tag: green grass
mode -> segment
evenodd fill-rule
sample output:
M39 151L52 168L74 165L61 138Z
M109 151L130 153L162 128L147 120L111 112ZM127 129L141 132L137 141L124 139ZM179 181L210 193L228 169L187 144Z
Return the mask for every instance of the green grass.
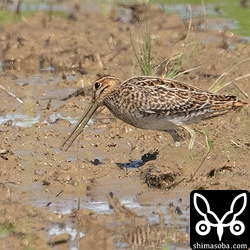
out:
M150 0L149 2L153 4L155 3L162 4L166 4L165 9L166 13L179 13L183 16L187 17L188 15L189 17L193 14L191 12L189 13L188 11L184 12L184 8L177 8L173 10L168 10L168 5L173 6L177 4L180 6L203 6L206 17L220 17L219 13L216 12L215 9L218 8L221 14L221 16L232 20L236 20L237 25L228 26L230 30L239 34L239 35L249 37L250 35L250 28L249 30L250 20L249 16L250 14L250 8L242 8L240 5L240 0L231 1L225 0L178 0L180 1L172 0Z
M215 82L210 88L209 91L213 93L216 93L227 86L231 84L235 81L236 82L241 79L250 77L250 74L247 74L239 77L233 80L227 80L227 77L231 75L229 74L234 70L241 64L245 62L250 60L250 58L247 58L243 60L234 65L229 71L222 74Z
M209 153L213 148L213 143L211 139L209 137L205 129L203 129L202 133L204 134L205 138L206 146L208 150Z
M13 223L8 223L0 225L0 238L2 238L3 236L3 238L8 236L10 234L15 232L16 231L15 227Z
M152 43L150 31L147 27L147 31L143 38L143 42L141 46L138 42L138 51L135 47L134 42L131 35L131 43L133 48L134 54L139 65L141 69L141 73L144 75L149 76L153 74L152 57Z
M165 65L165 71L163 77L170 78L175 78L181 71L181 69L183 65L183 54L181 53L177 54L162 62L157 66L153 66L153 59L152 50L153 46L151 36L150 30L147 28L146 34L143 36L143 40L142 44L137 43L137 47L136 48L135 43L132 39L132 35L131 38L131 42L133 50L136 60L140 67L141 71L142 74L146 76L150 76L154 74L158 67Z
M172 57L167 61L166 66L165 68L167 69L165 73L165 77L168 78L175 78L181 71L183 64L183 54L181 53L178 54Z
M22 14L17 14L13 11L9 11L5 10L7 11L0 11L0 24L11 23L20 21L23 17L29 18L33 16L34 14L34 12L28 11L23 11Z
M5 10L7 11L0 11L0 25L4 25L5 24L18 22L22 20L24 18L29 18L33 17L36 12L37 11L32 11L26 10L28 11L22 11L21 14L16 14L16 12L14 11L9 11ZM63 11L58 11L48 10L44 12L46 12L51 15L53 16L57 16L63 18L67 18L69 14L68 13Z
M68 18L69 15L70 14L64 11L54 10L50 10L52 11L46 11L52 14L54 16L60 17L63 18Z

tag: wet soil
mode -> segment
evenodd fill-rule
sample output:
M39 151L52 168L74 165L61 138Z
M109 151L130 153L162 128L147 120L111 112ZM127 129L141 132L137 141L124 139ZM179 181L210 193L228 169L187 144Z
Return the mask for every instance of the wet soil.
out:
M177 147L169 134L162 132L141 130L130 126L116 119L104 108L99 109L89 125L67 152L60 151L60 145L88 104L91 98L91 84L99 75L112 74L124 79L141 74L140 68L136 60L131 41L131 38L136 50L143 45L145 35L149 29L152 41L154 75L162 75L170 70L177 62L168 59L182 52L180 72L197 68L176 78L201 88L208 90L220 76L228 72L223 81L232 83L219 92L235 94L241 99L247 101L246 95L250 95L249 78L236 79L249 73L250 63L250 46L241 38L234 34L225 31L221 32L198 28L207 21L203 19L188 21L182 20L176 15L168 15L157 9L146 5L114 7L108 16L95 13L86 13L82 10L75 11L67 18L48 13L35 13L33 17L28 19L23 18L20 22L0 26L0 59L2 67L0 74L0 84L5 88L0 90L1 105L0 110L0 187L1 191L0 224L0 244L6 249L69 249L75 247L82 249L89 247L93 249L121 249L133 247L161 247L174 245L180 248L188 248L189 240L189 192L194 189L250 189L250 123L248 105L238 112L191 126L197 131L197 138L193 149L188 151L189 135L179 128L178 132L182 138L181 146ZM207 135L213 146L209 153L204 134ZM52 226L56 226L63 232L58 235L51 233ZM67 226L74 230L75 236L66 230ZM130 13L124 20L124 9ZM107 207L101 209L101 204Z

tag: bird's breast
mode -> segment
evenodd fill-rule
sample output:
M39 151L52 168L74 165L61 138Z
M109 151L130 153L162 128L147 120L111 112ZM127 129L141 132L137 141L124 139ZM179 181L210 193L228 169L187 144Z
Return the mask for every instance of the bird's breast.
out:
M151 115L141 113L139 110L135 112L135 110L132 112L124 111L124 109L121 113L121 110L110 109L110 110L113 115L121 120L126 123L138 128L152 130L167 130L175 128L178 125L174 123L171 119L167 119L170 117L164 116L159 117L155 114L149 114Z

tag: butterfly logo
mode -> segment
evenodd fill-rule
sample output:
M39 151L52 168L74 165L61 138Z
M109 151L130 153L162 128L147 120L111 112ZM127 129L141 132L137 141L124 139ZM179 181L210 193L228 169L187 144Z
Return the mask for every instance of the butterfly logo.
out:
M217 229L217 234L220 242L222 240L223 232L224 234L224 229L225 227L229 227L230 231L233 235L238 236L244 233L245 229L245 226L242 221L236 219L243 212L246 207L247 203L247 194L245 193L240 194L235 197L232 202L230 208L230 210L225 213L220 220L217 215L212 211L210 210L210 206L207 200L203 195L196 193L195 192L193 199L193 203L196 210L204 219L201 220L196 224L195 229L198 234L202 236L208 235L212 227L218 228ZM235 204L240 202L240 199L243 199L243 204L241 208L240 209L235 207ZM198 203L198 199L206 205L199 208ZM227 223L224 223L227 218L228 221L228 216L232 217L231 221ZM213 222L210 222L212 218ZM203 212L204 208L205 207L205 212L204 210Z

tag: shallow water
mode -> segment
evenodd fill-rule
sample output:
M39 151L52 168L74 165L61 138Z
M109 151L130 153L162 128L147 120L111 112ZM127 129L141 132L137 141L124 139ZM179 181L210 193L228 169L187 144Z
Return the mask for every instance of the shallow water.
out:
M186 19L187 18L200 17L205 16L211 18L220 19L219 22L212 22L213 24L210 28L217 30L230 30L244 37L249 41L250 39L250 32L249 28L250 24L250 10L249 6L243 6L240 4L240 0L231 1L225 0L206 0L202 1L192 0L179 0L177 4L175 0L152 0L151 3L155 3L160 5L166 12L171 13L176 13L180 14L182 18Z
M175 0L151 0L150 3L158 5L161 8L168 13L178 13L184 19L205 16L211 18L220 18L220 22L211 22L211 28L217 30L230 30L242 36L248 40L250 40L250 7L240 5L240 0L231 1L225 0L205 0L203 6L203 1L191 0L180 0L177 4ZM72 12L73 8L66 4L60 4L49 1L25 0L22 1L21 10L26 11L46 11L50 10L55 11ZM108 0L100 1L85 0L79 3L84 12L97 12L105 15L112 10L113 1ZM124 22L129 20L130 12L123 10L122 12ZM9 7L10 10L15 10L16 6L14 2ZM48 71L55 70L50 67L42 70ZM117 2L127 3L127 1L121 0ZM131 3L135 2L137 1L129 1Z
M140 216L144 216L147 218L149 225L155 226L159 224L159 217L157 213L161 211L164 217L164 221L167 222L168 228L179 228L179 230L185 232L189 232L189 213L188 204L182 204L186 209L180 209L177 205L174 213L181 213L177 220L175 218L173 221L173 213L169 213L168 208L168 204L161 205L151 204L139 204L136 200L134 196L129 198L122 198L120 201L122 205L127 207ZM49 206L49 210L57 214L71 214L72 210L77 208L78 204L80 204L80 208L89 209L99 214L112 214L113 210L107 201L92 201L85 198L87 197L81 197L79 201L77 197L73 198L69 197L69 199L62 199L54 204L53 205L53 201ZM62 225L60 224L56 224L51 227L48 232L48 236L57 235L61 234L66 233L70 236L69 249L74 250L78 249L77 244L77 236L81 238L85 236L85 233L81 231L79 232L75 229L73 224L70 222ZM115 245L116 249L121 249L128 248L129 244L125 242L118 241ZM177 243L168 245L169 249L189 249L186 247L182 247ZM168 202L170 204L180 204L179 201L176 199L169 199ZM38 206L44 206L46 202L39 201L36 205ZM117 235L112 235L113 239L120 237L120 233L118 231ZM34 201L30 204L34 205Z
M169 193L167 190L149 189L138 173L133 179L133 171L139 173L138 168L144 163L141 157L148 152L156 152L158 148L164 157L156 161L152 161L154 169L168 173L172 169L183 178L189 178L188 168L195 169L194 165L199 166L199 162L187 162L183 156L191 153L180 149L178 152L172 151L173 147L165 139L157 137L157 133L144 137L143 142L139 140L141 131L137 131L136 135L125 128L118 130L119 123L110 127L101 122L96 126L92 126L78 142L70 151L66 153L59 151L58 147L65 136L72 128L80 116L84 101L80 97L62 103L61 99L71 93L71 83L67 86L58 84L56 76L44 77L38 74L30 77L19 77L11 82L10 88L13 92L21 95L25 101L30 99L35 108L33 115L22 114L22 108L19 104L3 109L4 115L0 116L0 124L7 123L11 126L22 127L17 129L3 126L4 130L3 136L5 144L2 145L7 148L11 139L16 141L11 146L13 161L11 166L7 160L4 162L6 166L2 176L11 188L15 187L17 201L34 206L41 207L62 217L71 215L74 209L89 209L98 214L112 215L114 212L105 196L110 192L117 193L120 203L141 216L145 216L150 225L159 224L159 218L157 211L161 211L168 226L178 227L182 230L189 232L189 195L188 191L178 192L174 187ZM56 223L48 229L48 235L67 233L71 236L70 249L77 249L76 236L84 237L84 230L78 232L71 220L61 224ZM196 187L204 187L209 182L218 184L220 180L207 180L207 173L211 167L219 167L222 161L213 162L213 159L221 159L222 155L214 155L209 162L203 176L206 180L201 179L201 184L198 180ZM77 196L77 187L75 180L67 182L67 176L78 179L77 173L78 162L84 175L80 182L85 189L82 195ZM116 249L129 248L128 243L122 241ZM182 211L177 220L171 223L172 216L179 213L177 207ZM223 19L226 23L222 23L217 29L223 29L225 25L231 25L230 20ZM33 129L37 130L29 137L29 133L34 131L23 129L38 123ZM91 192L86 194L87 184L93 180L93 184ZM11 177L4 177L8 172L9 164L13 173ZM24 149L20 145L28 146L34 139L34 143L30 146L31 151ZM11 133L10 141L5 139L8 135L8 129ZM24 179L31 179L32 185L23 186L29 183ZM47 103L52 100L51 108L46 108ZM202 9L198 7L194 13L199 14ZM14 138L16 131L22 136ZM174 204L174 208L171 212L170 203ZM175 243L168 248L176 249ZM183 7L178 7L185 15ZM45 180L52 184L42 184ZM178 246L178 249L188 249L184 247ZM233 164L227 159L226 164ZM133 147L135 152L128 151ZM44 68L50 72L52 68ZM172 166L171 161L177 162ZM15 102L11 98L9 103ZM226 140L222 143L228 145ZM84 170L89 168L92 172ZM64 123L59 120L69 121ZM195 154L189 157L195 158ZM80 84L73 87L78 88ZM23 191L25 195L20 195Z
M0 125L7 123L8 123L12 126L22 127L25 128L30 127L35 124L40 122L41 115L39 114L34 115L36 116L27 115L29 114L13 113L9 113L3 116L0 116ZM61 119L69 121L72 125L76 124L77 122L77 118L73 118L69 116L65 117L63 116L59 113L52 113L49 117L49 118L43 121L42 122L48 125L57 121L57 119Z
M40 118L40 114L38 114L34 117L26 114L14 113L9 113L4 116L0 116L0 125L3 124L8 123L11 125L21 127L30 127L35 124L39 122Z
M185 194L182 192L176 191L167 199L162 199L162 197L155 197L157 201L151 202L153 201L139 202L136 196L126 197L119 198L121 204L135 213L139 216L146 218L147 226L151 227L155 227L159 226L159 212L160 210L164 220L165 230L177 229L186 233L189 232L189 193ZM32 185L23 187L20 185L15 185L12 187L17 187L19 191L27 193L26 199L21 201L25 204L38 207L45 208L49 211L54 213L59 216L70 215L78 209L87 209L101 215L111 215L114 213L114 209L110 205L105 197L93 199L93 197L84 196L78 197L64 194L63 190L56 196L47 192L44 193L44 186L34 182ZM68 234L70 238L68 245L70 250L74 250L78 249L78 240L84 237L85 233L83 229L79 231L76 229L73 221L70 219L64 223L54 223L46 229L49 240L52 235ZM116 249L125 249L129 248L129 243L118 240L115 244ZM169 246L170 249L187 249L189 248L180 245L180 243L171 243ZM114 240L121 237L121 232L116 232L118 233L111 236ZM58 249L56 245L53 249ZM115 227L115 225L111 225L110 226Z

